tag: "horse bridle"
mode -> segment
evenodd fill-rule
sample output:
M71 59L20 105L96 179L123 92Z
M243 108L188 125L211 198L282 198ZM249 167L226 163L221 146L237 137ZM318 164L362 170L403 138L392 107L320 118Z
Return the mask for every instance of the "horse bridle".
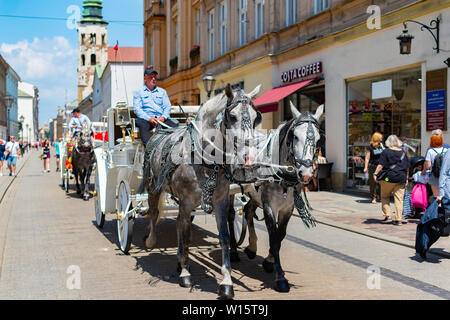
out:
M314 128L315 126L319 132L320 128L318 121L310 114L305 115L307 116L302 116L294 121L290 127L287 134L288 137L287 144L289 150L289 154L293 161L296 167L304 166L306 168L311 168L314 164L315 158L316 160L318 154L317 149L315 151L315 135ZM306 135L305 144L303 150L302 158L298 159L293 151L293 132L296 127L307 122L308 124ZM304 159L307 154L308 150L313 150L313 159Z

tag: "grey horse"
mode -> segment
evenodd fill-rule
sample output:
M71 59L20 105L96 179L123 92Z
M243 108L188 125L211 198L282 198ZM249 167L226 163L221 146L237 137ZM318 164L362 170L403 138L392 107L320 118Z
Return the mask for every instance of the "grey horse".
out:
M77 194L81 194L84 200L89 200L89 185L90 177L93 167L95 160L93 145L89 128L83 127L80 133L77 141L72 151L72 168L76 183ZM79 187L81 182L81 188Z
M301 114L291 102L291 108L294 118L280 125L273 136L278 143L266 144L266 148L271 148L271 154L277 153L279 164L283 167L294 166L295 172L291 173L277 168L273 173L272 178L277 181L271 182L265 182L254 190L246 194L251 198L243 209L249 232L249 244L244 251L250 259L255 258L257 250L257 238L253 221L257 207L263 209L264 219L269 235L269 241L270 245L269 254L263 261L263 267L266 272L275 272L275 284L274 289L279 292L289 292L290 288L281 265L279 252L281 247L281 243L285 236L288 223L295 207L299 210L300 215L306 227L315 226L315 220L309 213L307 200L302 197L302 191L304 194L304 186L309 183L314 173L314 162L316 155L316 144L320 138L319 125L323 111L323 105L319 106L314 116L308 112ZM231 232L232 252L237 252L237 247L233 232ZM235 212L231 207L228 220L231 227Z
M178 258L179 284L183 287L192 287L188 264L188 257L191 234L191 212L200 205L206 212L215 214L222 254L222 269L223 279L219 286L218 294L220 299L231 299L235 296L231 277L230 248L230 237L227 227L227 215L229 203L229 188L232 181L246 181L245 170L251 162L251 153L242 146L248 145L248 141L253 139L254 128L261 120L261 115L253 106L252 99L259 91L260 85L247 95L241 90L233 92L228 84L224 92L207 101L199 110L195 119L189 123L187 127L182 127L166 134L161 130L151 137L146 147L144 163L145 183L149 195L148 200L149 207L148 214L150 218L149 234L145 241L146 247L153 248L156 244L156 234L155 229L160 211L158 206L161 195L165 192L170 194L177 200L179 207L176 225L178 242Z

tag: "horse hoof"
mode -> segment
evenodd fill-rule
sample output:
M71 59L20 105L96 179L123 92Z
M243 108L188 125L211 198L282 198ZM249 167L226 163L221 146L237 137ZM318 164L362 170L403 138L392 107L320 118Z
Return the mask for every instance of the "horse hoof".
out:
M255 258L256 256L256 252L254 252L247 248L245 248L244 251L249 259L251 259L251 260Z
M230 261L233 262L239 262L240 260L238 252L231 252L230 255Z
M290 291L290 287L288 281L285 279L281 279L283 280L278 280L275 282L275 286L274 289L278 292L284 292L282 293L288 292Z
M264 260L262 264L262 265L264 269L267 273L272 273L274 270L274 263L270 262L265 259Z
M85 196L84 195L83 200L88 201L89 200L89 196Z
M191 281L190 276L185 276L183 277L179 277L179 285L182 287L187 288L192 287L192 285Z
M231 285L220 285L218 295L220 300L232 300L234 297L234 293L233 286Z
M77 190L77 194L81 194L81 190Z

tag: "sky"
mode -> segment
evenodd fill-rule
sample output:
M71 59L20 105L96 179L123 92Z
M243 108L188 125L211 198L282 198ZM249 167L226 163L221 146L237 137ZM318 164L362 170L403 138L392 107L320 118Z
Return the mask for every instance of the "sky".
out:
M57 106L63 107L65 103L77 99L78 41L76 23L77 12L82 12L82 0L0 0L0 53L3 57L19 75L21 80L35 85L39 90L39 122L40 126L57 116ZM118 40L120 46L143 47L143 0L103 0L103 17L108 23L108 46L114 46ZM7 16L38 17L33 19Z

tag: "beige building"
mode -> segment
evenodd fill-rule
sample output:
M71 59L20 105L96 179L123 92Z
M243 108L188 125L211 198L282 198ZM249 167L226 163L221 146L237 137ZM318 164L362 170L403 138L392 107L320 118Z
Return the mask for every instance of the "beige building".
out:
M251 1L208 0L200 2L201 18L205 27L201 28L202 64L202 74L211 74L217 79L216 94L228 83L241 87L248 92L261 83L262 88L254 103L263 113L262 129L275 128L280 122L290 118L289 101L294 102L301 111L315 111L318 105L325 104L325 118L322 127L324 133L319 145L329 162L333 162L332 185L335 190L349 189L367 191L368 187L364 179L363 166L364 152L374 131L381 131L386 139L389 134L395 134L411 147L411 155L424 155L432 128L442 128L447 142L448 115L446 104L450 96L448 66L443 62L449 58L450 42L450 2L446 0L423 1L419 0L378 1L358 0L257 0ZM413 35L412 52L408 55L400 54L398 37L404 30L403 23L407 20L413 20L428 26L434 21L439 20L441 50L437 53L435 41L428 30L421 30L419 23L407 22L408 33ZM444 106L441 112L433 113L434 101L428 98L432 93ZM199 80L202 100L207 96Z
M7 111L5 98L6 94L6 79L8 67L8 65L1 55L0 56L0 138L7 139L6 137L7 131Z
M158 85L166 89L172 105L198 105L200 101L200 90L197 85L201 78L200 60L203 50L200 44L201 38L201 0L170 0L166 1L144 0L144 66L153 65L158 72L159 80Z

